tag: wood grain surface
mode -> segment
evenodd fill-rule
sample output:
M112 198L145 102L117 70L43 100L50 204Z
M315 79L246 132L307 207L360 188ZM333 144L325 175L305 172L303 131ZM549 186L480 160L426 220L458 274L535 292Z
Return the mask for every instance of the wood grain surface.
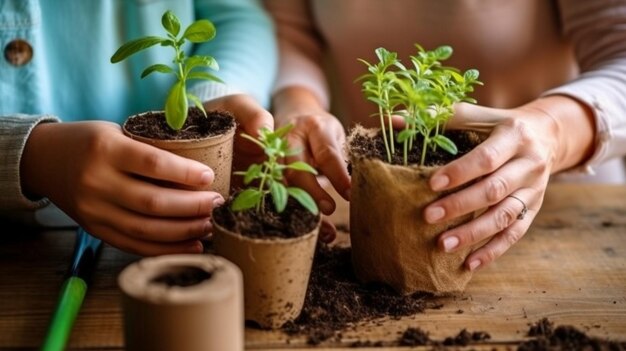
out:
M472 349L508 348L525 339L529 324L546 316L556 324L573 325L591 336L626 341L626 186L555 184L549 188L542 211L524 238L496 262L475 274L465 293L456 297L437 298L443 307L397 320L378 320L353 326L344 331L341 342L328 341L318 346L319 349L348 349L353 341L381 341L391 344L406 327L418 327L430 333L431 338L437 340L456 335L463 328L473 331L487 331L492 339L482 345L474 345ZM42 342L73 248L74 234L71 230L49 231L31 230L22 227L4 226L0 238L0 349L21 349L38 348ZM102 253L94 279L75 325L70 342L71 349L93 349L123 350L120 297L116 282L117 275L124 267L139 258L106 246ZM246 332L246 348L259 350L304 348L308 346L304 337L289 337L278 331L265 331L248 328ZM341 200L337 212L330 218L342 229L348 225L348 205ZM340 240L347 240L345 229L340 235Z

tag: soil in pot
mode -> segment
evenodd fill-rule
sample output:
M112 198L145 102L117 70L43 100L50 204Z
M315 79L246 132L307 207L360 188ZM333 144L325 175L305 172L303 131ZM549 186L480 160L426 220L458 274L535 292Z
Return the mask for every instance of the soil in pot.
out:
M278 238L287 239L302 236L312 231L317 225L319 221L319 216L314 215L296 202L293 198L289 198L286 209L281 213L277 213L273 210L274 206L270 201L266 201L265 208L269 209L262 215L254 211L247 211L233 212L230 208L231 201L230 200L224 205L216 209L213 213L214 220L219 224L226 229L250 238L263 239Z
M133 134L143 137L164 140L173 140L200 139L220 135L225 133L231 129L235 124L235 119L230 112L216 110L207 112L206 118L198 108L190 108L187 120L180 131L174 131L167 125L164 112L148 112L129 119L125 124L125 128Z
M453 253L445 253L437 248L437 236L448 229L470 220L475 216L471 213L442 223L428 224L423 220L422 213L426 206L450 192L433 192L427 182L437 167L464 155L481 142L481 137L476 133L465 131L451 131L445 134L458 146L458 155L452 155L440 148L429 150L426 159L426 166L417 166L421 157L421 140L416 140L408 158L408 166L402 166L402 145L397 145L392 164L386 163L386 151L379 131L355 127L348 139L348 151L352 176L352 186L350 208L351 241L353 246L353 262L356 275L364 282L381 282L389 285L402 294L409 294L420 290L442 295L462 291L471 277L471 272L463 268L463 262L472 248L460 249Z
M164 112L147 112L129 117L124 124L123 129L125 134L134 139L171 152L180 156L198 161L211 167L215 175L214 182L210 186L197 190L210 190L218 192L225 198L229 197L233 152L233 140L236 129L236 123L234 117L227 111L209 111L206 118L198 108L192 108L185 123L180 131L174 131L166 124ZM175 187L186 188L182 185L176 184Z
M162 273L151 280L151 283L156 284L164 284L170 287L176 286L181 287L187 287L196 285L212 278L214 271L208 271L197 267L189 266L179 266L175 267L171 267L167 272Z
M455 143L458 149L458 155L453 155L440 148L428 152L426 157L424 166L438 166L446 164L462 156L470 151L483 140L477 133L464 131L452 130L444 134ZM374 158L386 161L386 153L383 139L380 133L375 134L367 133L357 133L349 142L350 154L360 158ZM415 165L420 163L421 154L417 151L422 151L422 139L416 138L412 152L407 153L408 165ZM403 165L402 143L395 143L395 152L392 156L392 160L391 164L398 165Z
M239 266L244 276L244 304L246 320L253 321L263 328L277 328L300 314L305 297L321 220L319 215L313 215L290 197L285 210L281 213L274 212L272 203L266 202L266 211L262 215L253 210L234 212L230 210L231 199L224 205L214 210L212 215L215 252Z

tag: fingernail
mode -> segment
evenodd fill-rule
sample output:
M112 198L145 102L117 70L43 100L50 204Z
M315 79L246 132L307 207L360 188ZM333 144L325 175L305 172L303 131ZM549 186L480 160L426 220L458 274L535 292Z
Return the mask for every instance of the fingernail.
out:
M326 200L322 200L319 205L321 210L324 214L329 214L333 211L333 207L332 203Z
M469 267L470 271L474 271L475 270L481 265L481 261L479 260L474 260L469 263Z
M445 252L449 252L457 247L459 243L459 239L455 236L452 236L448 237L443 240L443 244Z
M225 202L224 198L220 196L217 196L213 201L213 208L218 207L224 204Z
M211 221L207 221L204 226L203 231L203 232L207 234L212 232L213 226L213 225Z
M189 245L188 247L188 251L192 253L199 253L203 252L203 245L200 241L196 241Z
M350 189L347 189L344 193L344 198L349 201L350 200L350 196L351 194Z
M450 180L448 176L444 175L440 175L432 178L430 182L431 187L433 191L438 191L442 190L449 184Z
M211 184L214 176L212 171L206 171L202 174L201 179L201 183L204 184Z
M433 223L440 219L444 217L445 213L445 210L441 207L438 206L434 207L430 207L426 209L425 217L427 222L432 223Z

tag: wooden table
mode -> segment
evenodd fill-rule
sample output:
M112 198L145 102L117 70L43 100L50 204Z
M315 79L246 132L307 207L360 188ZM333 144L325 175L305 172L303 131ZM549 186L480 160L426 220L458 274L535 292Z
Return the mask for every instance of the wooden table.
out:
M430 333L431 338L437 340L456 335L462 328L490 333L491 340L472 349L488 349L513 346L523 340L529 324L547 316L553 323L573 325L591 336L626 341L626 186L557 184L549 189L542 211L525 237L496 262L476 274L463 295L455 297L439 298L444 307L398 320L383 320L378 323L366 323L344 333L341 343L329 341L317 346L321 349L347 349L354 340L393 341L408 327L418 327ZM42 340L72 252L74 237L73 230L43 231L29 231L24 228L4 227L0 236L0 349L20 349L37 348ZM123 350L120 297L116 284L117 274L129 263L139 258L106 246L100 259L94 280L74 328L70 343L72 349L96 349ZM305 338L289 337L279 332L246 329L246 345L248 349L268 350L277 348L294 350L307 347ZM342 202L332 219L339 224L347 224L347 204Z

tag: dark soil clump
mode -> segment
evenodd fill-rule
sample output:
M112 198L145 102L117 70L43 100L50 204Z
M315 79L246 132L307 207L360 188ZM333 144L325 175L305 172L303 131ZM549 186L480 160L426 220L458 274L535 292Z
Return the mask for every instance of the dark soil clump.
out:
M353 272L351 262L351 250L347 248L333 248L323 245L318 245L310 280L309 286L302 313L295 321L287 323L282 329L290 335L303 334L307 336L309 344L317 344L334 336L336 332L352 324L383 317L398 318L422 312L434 303L428 300L429 294L420 292L406 296L400 295L387 286L379 285L364 285L357 280Z
M437 166L446 164L458 158L470 151L483 140L477 133L469 131L455 131L448 131L444 134L454 142L458 149L458 153L455 156L440 148L428 151L425 160L425 166ZM386 151L383 139L379 131L374 138L360 134L356 134L350 141L349 149L351 154L354 156L366 158L376 158L387 161ZM408 153L408 165L419 164L421 160L422 140L417 137L412 149ZM395 143L395 152L392 156L392 160L391 164L399 165L403 165L403 145L399 143Z
M151 280L151 283L156 284L163 284L171 287L175 286L182 287L186 287L196 285L212 278L213 272L207 272L206 270L190 266L182 266L178 267L172 267L171 270L160 275Z
M585 333L571 326L559 326L555 328L552 322L545 318L530 326L528 334L531 339L522 343L518 346L518 351L560 350L626 350L626 342L619 342L603 340L587 336Z
M466 346L471 343L475 343L488 340L491 338L490 334L480 331L474 332L470 332L464 329L459 332L459 334L454 337L448 337L443 341L443 345L448 346Z
M407 328L399 339L398 342L400 346L421 346L429 344L431 341L427 332L424 331L419 328Z
M269 237L284 238L295 238L306 234L312 231L318 223L319 215L314 215L293 199L289 198L286 208L282 213L275 212L273 203L266 199L264 214L257 213L254 209L236 212L233 212L230 208L233 197L222 206L213 210L213 217L216 222L228 230L253 238L265 238Z
M164 112L148 112L128 119L124 125L125 129L135 135L162 140L174 140L199 139L223 134L232 128L236 123L232 114L226 111L207 111L207 118L198 108L191 108L186 121L181 130L177 131L172 130L166 123Z

